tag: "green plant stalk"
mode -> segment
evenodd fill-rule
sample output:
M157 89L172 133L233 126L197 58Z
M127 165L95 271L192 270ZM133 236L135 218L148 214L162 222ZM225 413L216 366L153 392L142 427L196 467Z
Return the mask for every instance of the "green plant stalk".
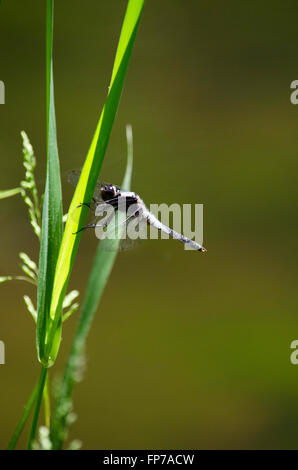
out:
M7 450L13 450L22 432L31 410L33 406L36 399L38 387L37 383L26 405L23 413L16 427L14 432L8 445Z
M45 358L45 348L50 326L49 314L53 283L56 265L62 237L63 224L62 223L62 197L60 175L60 169L57 143L54 98L52 53L53 47L53 18L54 0L47 0L46 21L47 19L46 44L46 124L47 146L47 166L46 183L42 215L42 223L37 296L37 317L36 342L39 361L45 366L49 366ZM60 335L59 322L57 321L55 333Z
M61 416L59 408L65 403L69 404L76 381L76 377L80 368L81 362L87 336L99 301L115 261L116 253L106 253L98 246L89 278L88 285L78 325L66 369L57 403L55 405L51 426L51 438L53 449L61 449L66 436L64 432L68 413ZM97 298L94 300L94 292ZM62 428L62 434L59 429Z
M47 375L45 385L43 394L44 404L45 420L45 424L48 428L50 427L51 413L50 401L49 386L49 375Z
M82 358L87 337L96 311L116 259L119 240L102 240L98 246L89 278L85 297L82 306L79 320L72 347L61 386L59 395L55 403L51 426L51 438L53 449L61 449L66 436L65 427L66 429L67 412L61 414L60 410L65 408L64 404L67 404L66 409L68 410L71 403L71 397L77 378L78 370L82 362ZM130 126L127 126L126 132L127 138L127 163L126 170L122 184L122 188L129 191L131 182L133 158L133 152L132 131ZM108 243L114 251L106 251Z
M43 363L50 367L55 360L61 339L56 333L61 315L62 304L70 274L80 239L81 233L74 234L84 223L87 213L86 207L76 208L80 202L91 200L101 167L123 88L125 77L143 7L145 0L129 0L118 45L107 99L101 115L76 188L69 210L58 258L55 275L51 302L50 313L52 323L47 340L47 346Z
M44 367L42 367L40 376L39 381L37 387L37 391L35 408L31 426L28 442L27 449L31 451L35 437L38 421L43 395L44 388L47 376L47 373L48 369Z

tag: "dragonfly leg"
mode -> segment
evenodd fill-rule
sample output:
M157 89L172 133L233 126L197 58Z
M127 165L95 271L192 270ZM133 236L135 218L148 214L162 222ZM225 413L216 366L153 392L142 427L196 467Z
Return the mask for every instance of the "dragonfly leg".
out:
M103 223L96 223L88 224L82 227L77 231L72 234L76 234L86 229L92 228L101 227L105 228L110 222L113 217L113 214L112 217L111 217Z
M85 206L89 208L90 210L90 203L84 202L82 203L81 203L76 207L79 208L83 206Z
M99 226L99 224L87 224L87 225L82 227L77 231L72 233L75 234L76 234L86 229L91 228L97 228L95 227Z

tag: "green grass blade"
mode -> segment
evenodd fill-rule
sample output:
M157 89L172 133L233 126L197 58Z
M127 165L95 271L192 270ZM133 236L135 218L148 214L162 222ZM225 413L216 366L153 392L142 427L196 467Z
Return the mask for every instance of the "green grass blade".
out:
M27 449L31 451L34 440L36 432L38 421L43 395L45 384L46 382L48 369L42 367L40 376L39 381L37 385L36 398L36 402L33 417L32 423L29 436L27 448Z
M54 361L58 348L54 338L55 330L61 315L61 308L65 292L81 234L73 234L83 225L87 212L86 207L76 208L80 202L91 200L107 146L110 134L122 92L125 77L144 3L144 0L129 0L118 45L107 99L102 112L85 161L80 178L71 203L66 224L56 269L50 313L53 324L52 332L49 338L48 343L47 353Z
M99 244L95 257L90 275L84 300L82 306L79 320L72 347L61 386L59 395L56 400L51 427L51 438L54 449L60 449L66 437L67 431L66 421L71 404L71 397L81 363L87 336L93 319L114 264L117 254L117 246L120 240L112 240L104 239ZM132 137L131 127L127 125L127 166L122 185L125 190L129 191L131 182L133 158Z
M26 405L23 413L18 423L14 432L7 448L7 450L13 450L20 436L26 422L29 416L31 410L36 399L38 387L37 383Z
M39 269L37 299L37 308L38 314L37 321L36 338L38 357L42 363L44 360L44 350L48 325L49 309L56 264L62 237L62 199L59 162L56 133L53 80L53 65L52 61L53 39L53 14L54 0L47 0L47 25L46 48L46 96L47 100L46 111L47 133L47 168L46 183L43 207L41 242L39 261Z

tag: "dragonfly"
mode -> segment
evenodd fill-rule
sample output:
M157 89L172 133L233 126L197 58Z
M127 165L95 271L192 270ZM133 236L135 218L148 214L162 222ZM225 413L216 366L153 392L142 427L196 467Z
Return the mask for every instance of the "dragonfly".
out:
M97 221L88 224L80 228L76 233L80 232L86 229L95 229L98 227L107 227L116 212L125 211L128 216L120 224L127 224L134 219L137 219L139 223L144 223L153 227L160 232L163 232L170 237L179 241L197 251L204 252L208 251L202 245L167 226L160 221L147 207L139 195L135 192L122 190L119 186L113 184L97 181L91 202L84 202L79 204L78 207L82 206L86 206L96 214L101 206L107 205L113 207L112 215L102 223ZM79 170L72 170L67 174L68 181L76 187L81 171Z

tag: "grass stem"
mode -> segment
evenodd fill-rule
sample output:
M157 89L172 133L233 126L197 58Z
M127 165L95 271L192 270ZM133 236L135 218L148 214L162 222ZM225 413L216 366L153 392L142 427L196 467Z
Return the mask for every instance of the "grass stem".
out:
M45 420L45 424L48 428L50 427L51 413L50 401L49 386L49 377L48 374L46 378L45 385L43 394L44 404Z
M37 390L36 403L33 417L30 432L28 441L27 450L31 450L35 437L38 422L40 411L42 401L43 393L46 381L47 375L47 371L48 369L42 366L40 377L37 386Z
M22 432L31 410L36 399L38 387L38 384L36 384L32 393L26 405L23 413L16 427L14 432L8 445L7 450L13 450Z

